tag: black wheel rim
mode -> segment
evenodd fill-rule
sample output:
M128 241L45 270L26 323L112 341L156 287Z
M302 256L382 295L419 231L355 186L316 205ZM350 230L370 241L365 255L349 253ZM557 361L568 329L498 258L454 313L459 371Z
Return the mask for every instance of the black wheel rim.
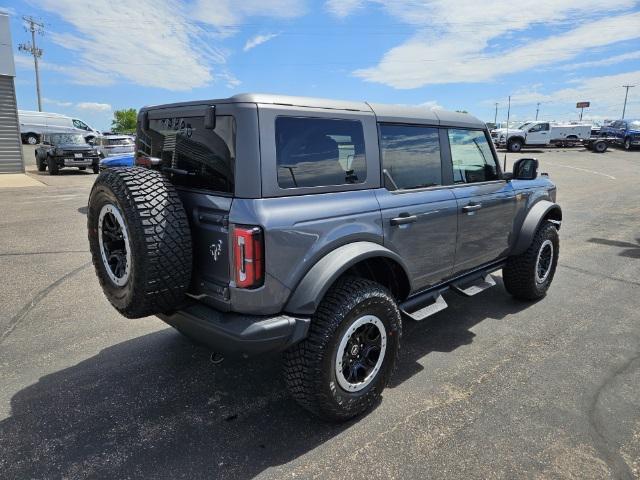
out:
M550 240L546 240L542 245L539 251L536 263L536 280L538 283L542 283L546 281L550 273L553 261L553 245Z
M353 392L361 390L371 383L381 367L386 349L386 335L384 327L380 319L372 315L367 315L357 320L344 334L337 352L336 365L336 374L339 384L343 389Z
M118 286L124 285L128 279L130 269L131 255L127 232L123 218L118 209L112 205L105 205L100 212L98 230L101 257L106 271L110 279Z

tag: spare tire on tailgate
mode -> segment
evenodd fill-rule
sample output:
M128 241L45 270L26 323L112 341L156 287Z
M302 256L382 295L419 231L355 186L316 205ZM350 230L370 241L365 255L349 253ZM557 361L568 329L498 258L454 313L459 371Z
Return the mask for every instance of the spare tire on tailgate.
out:
M188 218L183 205L173 185L160 172L139 167L107 169L98 176L91 191L88 208L88 234L93 263L102 288L108 300L121 314L129 318L137 318L174 310L183 300L190 283L192 268L192 244Z

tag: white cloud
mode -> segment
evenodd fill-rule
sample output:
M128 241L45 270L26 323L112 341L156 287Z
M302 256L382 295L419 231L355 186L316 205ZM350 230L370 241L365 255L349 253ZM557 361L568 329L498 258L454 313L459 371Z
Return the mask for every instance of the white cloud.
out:
M535 86L517 91L511 96L511 103L512 107L527 105L533 105L539 102L543 104L543 111L548 110L544 118L556 119L567 118L573 118L577 115L576 102L588 100L591 104L591 109L597 113L597 118L618 118L621 114L625 90L620 86L628 84L640 84L640 70L624 73L586 78L573 81L569 87L547 92L539 92L539 87ZM640 95L634 95L630 93L627 105L627 111L628 117L640 117ZM493 101L488 100L484 103L493 105ZM590 113L586 110L585 115Z
M259 34L254 36L247 40L245 44L243 49L245 52L256 47L257 46L262 44L278 36L278 33L269 33L265 34Z
M431 110L442 110L445 108L444 107L434 100L430 100L432 101L423 102L417 106L424 107L425 107Z
M11 16L16 16L17 14L16 10L12 7L4 6L0 5L0 13L5 13Z
M42 99L43 103L57 106L62 107L69 107L73 105L73 102L63 101L61 101L45 97Z
M138 0L133 11L129 0L94 0L89 8L78 4L77 0L30 0L34 5L59 16L75 28L71 33L59 27L50 29L49 38L55 43L73 52L74 63L63 67L73 83L88 85L108 85L118 82L130 82L138 85L162 88L175 91L186 91L211 84L220 78L229 85L238 81L223 67L230 53L224 48L219 46L221 37L236 32L235 27L250 16L289 18L299 15L304 11L299 0L247 0L240 2L225 0L214 2L200 0L188 5L168 0ZM144 12L142 17L135 12Z
M76 105L77 109L98 112L107 112L112 110L111 105L106 103L88 102L81 102Z
M335 16L339 18L343 18L353 13L357 10L364 6L364 0L326 0L325 6L328 11Z
M564 70L571 70L571 71L579 69L613 65L629 60L634 60L640 58L640 51L635 51L613 56L598 60L578 63L574 63L560 67Z
M630 0L623 0L614 5L603 3L599 0L540 0L533 6L527 1L487 0L478 8L477 0L458 0L454 2L443 0L400 0L393 2L370 0L383 5L391 15L415 28L415 33L410 39L386 52L376 66L355 71L355 75L369 81L381 83L400 89L417 88L428 84L481 82L492 81L502 75L521 72L539 66L570 60L589 49L640 38L640 13L621 14L635 3ZM560 31L564 33L549 33L546 38L522 41L518 45L509 34L527 35L528 29L544 25L551 32ZM600 13L608 13L602 20L592 20ZM473 12L473 15L460 15L460 12ZM509 12L507 22L503 12Z

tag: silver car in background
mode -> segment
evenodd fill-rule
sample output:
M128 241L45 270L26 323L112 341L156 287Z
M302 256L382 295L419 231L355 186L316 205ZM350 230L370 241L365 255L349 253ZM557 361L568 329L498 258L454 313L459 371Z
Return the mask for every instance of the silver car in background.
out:
M133 153L134 151L135 143L132 137L127 135L104 135L106 136L96 137L94 141L94 145L98 150L102 158L110 157L111 155Z

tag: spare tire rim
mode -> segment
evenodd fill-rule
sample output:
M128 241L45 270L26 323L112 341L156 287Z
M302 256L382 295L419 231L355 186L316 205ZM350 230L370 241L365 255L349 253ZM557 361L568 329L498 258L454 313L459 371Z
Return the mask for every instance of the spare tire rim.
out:
M545 240L542 244L539 250L536 261L536 282L541 283L545 282L550 274L553 261L553 243L549 240Z
M386 350L387 337L384 325L380 319L373 315L366 315L356 320L345 332L338 347L335 362L335 372L338 383L345 391L352 392L360 391L369 385L377 375L383 363Z
M99 215L98 224L98 235L101 257L106 271L111 281L118 286L124 286L129 278L131 262L131 252L128 234L125 222L122 215L117 207L112 204L107 204L102 207Z

